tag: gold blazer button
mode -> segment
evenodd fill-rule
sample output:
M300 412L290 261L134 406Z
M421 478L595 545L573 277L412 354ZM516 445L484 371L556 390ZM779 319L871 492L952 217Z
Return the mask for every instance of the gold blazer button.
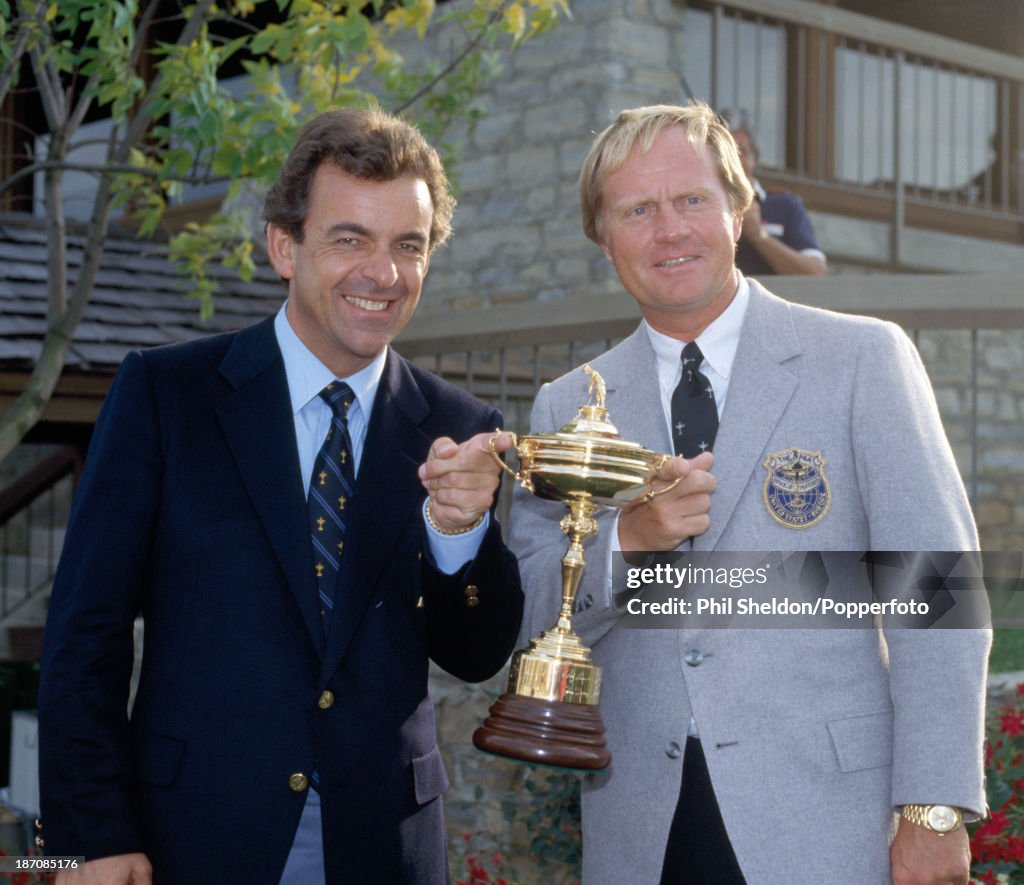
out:
M329 689L323 691L318 700L318 705L320 709L325 710L329 709L333 705L335 698L334 693Z
M304 792L308 787L308 779L303 773L299 772L290 775L288 783L291 790L295 792Z

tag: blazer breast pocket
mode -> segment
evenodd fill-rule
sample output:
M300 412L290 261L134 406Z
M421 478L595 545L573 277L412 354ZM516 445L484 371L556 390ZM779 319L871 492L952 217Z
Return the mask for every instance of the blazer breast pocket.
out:
M135 761L136 775L139 781L155 786L171 786L177 779L186 746L186 741L143 729L137 741L135 751Z
M449 782L439 748L435 748L423 756L413 758L412 762L415 796L417 804L424 805L443 794L448 788Z
M838 760L841 772L849 772L892 765L893 729L893 714L891 710L845 717L828 721L827 725Z

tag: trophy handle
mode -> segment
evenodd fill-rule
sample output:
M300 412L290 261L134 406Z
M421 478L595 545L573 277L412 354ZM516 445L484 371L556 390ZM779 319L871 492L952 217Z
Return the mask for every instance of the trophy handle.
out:
M517 436L514 432L502 430L501 428L496 428L494 435L488 440L488 445L491 456L500 468L504 470L518 480L521 478L518 472L512 470L497 453L495 449L495 441L498 435L502 433L507 433L512 439L512 445L514 449L518 444L518 440Z
M653 498L670 491L675 488L684 477L677 477L674 481L656 491L653 487L649 488L644 498L645 503L650 502ZM673 456L665 455L659 455L653 466L655 471L659 470Z

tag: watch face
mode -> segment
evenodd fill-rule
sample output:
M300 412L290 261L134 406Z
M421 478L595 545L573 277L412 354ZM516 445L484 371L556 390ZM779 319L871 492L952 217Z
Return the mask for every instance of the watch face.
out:
M927 817L929 825L936 831L944 833L953 829L957 823L957 818L956 811L952 808L948 806L939 805L933 806L928 810Z

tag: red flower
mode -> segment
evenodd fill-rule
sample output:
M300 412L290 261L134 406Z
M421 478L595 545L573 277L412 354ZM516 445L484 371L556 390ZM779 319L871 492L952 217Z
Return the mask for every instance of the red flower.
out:
M978 827L977 834L979 836L997 835L1007 829L1009 822L1006 814L1000 810L992 813L989 819L985 821Z
M1003 734L1011 736L1020 736L1024 731L1024 715L1009 707L1000 717L1000 729Z

